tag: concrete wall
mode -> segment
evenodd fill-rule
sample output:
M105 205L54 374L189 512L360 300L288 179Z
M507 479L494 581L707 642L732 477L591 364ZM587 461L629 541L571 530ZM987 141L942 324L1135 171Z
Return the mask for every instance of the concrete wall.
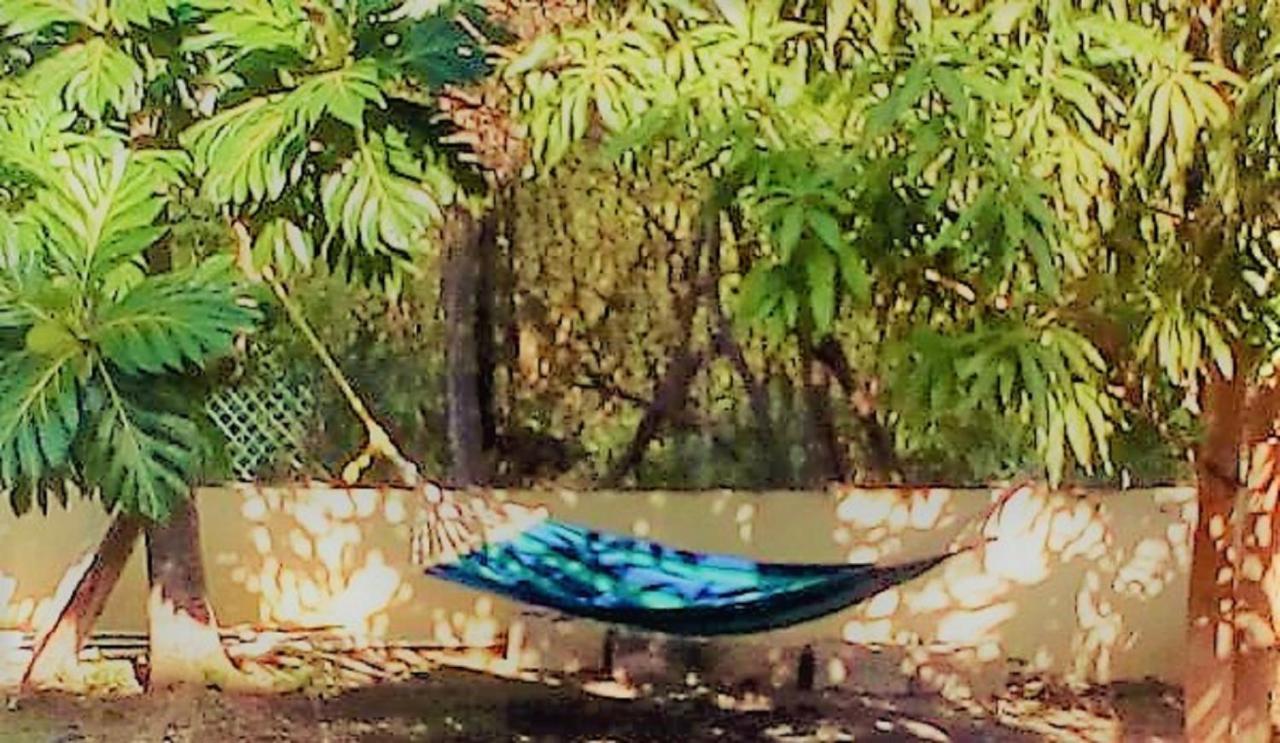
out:
M848 655L864 644L897 647L894 667L937 685L972 684L984 668L1004 667L1009 657L1039 670L1087 682L1153 677L1176 684L1181 673L1190 526L1194 518L1193 492L1177 488L1126 492L1019 492L983 523L995 491L930 489L860 490L802 493L617 493L513 492L502 495L523 504L545 504L556 518L650 537L693 550L735 553L776 561L890 561L922 556L981 530L997 539L980 551L964 555L906 586L827 619L764 636L717 643L720 665L765 665L784 675L800 645L816 644L827 681L837 682L868 657ZM242 487L204 490L198 494L210 590L222 624L276 627L336 627L359 638L486 646L502 640L513 621L519 621L523 664L561 669L598 663L602 628L587 622L554 623L525 615L510 603L424 577L409 562L408 536L418 508L414 494L406 491ZM81 502L64 511L18 519L0 511L0 630L30 631L48 619L60 584L67 590L75 576L75 563L105 531L106 520L95 504ZM145 570L139 549L104 613L98 630L145 631Z

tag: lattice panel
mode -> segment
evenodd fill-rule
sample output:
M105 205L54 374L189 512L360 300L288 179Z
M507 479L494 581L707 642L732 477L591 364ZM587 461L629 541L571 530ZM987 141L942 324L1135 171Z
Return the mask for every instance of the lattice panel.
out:
M286 465L295 470L301 469L306 433L314 418L315 400L308 387L294 375L286 374L278 358L268 357L257 362L253 371L238 383L225 387L212 396L206 406L207 412L227 439L233 474L239 481L253 481L267 469Z

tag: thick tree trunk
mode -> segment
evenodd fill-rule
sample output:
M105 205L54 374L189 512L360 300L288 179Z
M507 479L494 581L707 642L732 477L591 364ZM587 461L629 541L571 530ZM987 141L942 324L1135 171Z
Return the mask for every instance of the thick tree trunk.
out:
M499 363L499 352L496 333L499 311L498 295L500 282L499 269L499 214L496 208L486 215L481 224L477 243L478 263L476 320L474 329L476 345L476 377L477 399L481 429L482 451L489 452L496 448L498 435L496 395L497 370ZM499 207L506 202L498 198Z
M459 208L451 217L446 244L447 253L443 277L443 300L446 328L446 410L448 435L452 464L450 479L452 485L462 487L480 483L483 479L484 443L480 391L478 383L477 310L481 263L479 247L480 225L468 214Z
M1272 736L1271 710L1277 677L1276 638L1277 603L1280 599L1276 584L1278 565L1274 559L1275 541L1280 521L1277 517L1277 496L1280 492L1280 473L1277 469L1280 441L1273 439L1252 446L1247 479L1247 493L1239 541L1240 557L1235 575L1235 618L1237 653L1234 660L1234 741L1270 741Z
M1193 539L1188 608L1188 649L1184 683L1185 729L1188 741L1207 743L1232 740L1231 722L1235 708L1232 660L1234 653L1233 567L1228 552L1234 541L1233 511L1239 488L1238 474L1246 385L1240 373L1229 381L1216 376L1207 381L1204 396L1205 437L1196 454L1198 517Z
M149 606L149 688L153 690L183 684L211 685L226 688L244 688L247 681L232 664L221 642L216 618L207 599L197 510L193 499L188 498L176 507L167 523L149 525L146 531L148 572L150 581Z
M37 635L32 658L23 679L23 685L35 688L55 687L74 682L78 661L78 655L123 571L142 531L142 522L137 518L118 515L112 521L106 533L87 563L73 590L52 624Z

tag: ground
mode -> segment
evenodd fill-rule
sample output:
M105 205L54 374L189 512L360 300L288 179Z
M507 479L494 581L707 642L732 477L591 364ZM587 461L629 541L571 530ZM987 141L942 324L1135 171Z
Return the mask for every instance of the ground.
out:
M771 710L743 711L739 700L710 690L647 695L635 700L614 699L568 680L558 685L506 679L460 669L444 668L403 681L347 691L334 695L237 696L209 690L174 691L111 699L45 694L10 699L0 710L0 741L7 743L218 743L222 741L302 741L320 743L415 741L613 741L635 743L722 741L894 741L1177 740L1178 715L1166 692L1149 685L1111 690L1100 698L1067 700L1043 688L990 704L988 714L964 712L937 697L869 698L846 693L811 693L776 699Z

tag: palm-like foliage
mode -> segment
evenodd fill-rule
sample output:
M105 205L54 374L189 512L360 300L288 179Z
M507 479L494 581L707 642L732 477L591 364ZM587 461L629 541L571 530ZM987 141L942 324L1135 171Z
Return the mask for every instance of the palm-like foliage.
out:
M272 264L277 276L312 265L313 251L364 278L385 279L412 267L414 256L430 249L428 234L461 192L440 138L447 132L429 123L437 113L433 96L445 85L467 82L487 72L483 14L467 2L420 8L387 2L299 3L288 0L258 0L250 3L200 0L196 34L184 39L184 49L196 57L211 83L197 92L210 115L181 135L203 177L204 195L254 227L254 253L260 265Z
M7 396L19 402L0 427L0 473L21 506L50 481L66 478L101 486L105 497L137 512L159 517L196 472L198 415L140 391L151 385L185 384L190 372L229 349L232 336L251 322L254 315L239 303L228 257L157 274L150 258L193 252L169 231L172 192L192 184L248 241L253 263L279 281L325 260L333 267L395 287L400 273L431 246L427 236L461 194L433 99L442 86L471 80L488 70L483 46L492 30L472 3L293 0L21 0L0 6L0 45L13 94L0 124L0 174L9 208L0 211L0 247L15 272L2 287Z
M119 141L47 149L43 160L29 158L33 131L46 143L64 133L38 126L11 110L0 128L0 160L8 166L7 209L0 211L6 245L0 256L0 485L9 491L14 510L25 511L34 501L47 508L47 494L69 480L134 514L162 520L198 475L204 454L200 415L190 396L177 394L189 373L230 350L235 335L251 326L256 313L236 289L229 258L213 259L166 272L149 272L146 254L166 235L166 208L190 171L185 155L173 151L131 150Z

